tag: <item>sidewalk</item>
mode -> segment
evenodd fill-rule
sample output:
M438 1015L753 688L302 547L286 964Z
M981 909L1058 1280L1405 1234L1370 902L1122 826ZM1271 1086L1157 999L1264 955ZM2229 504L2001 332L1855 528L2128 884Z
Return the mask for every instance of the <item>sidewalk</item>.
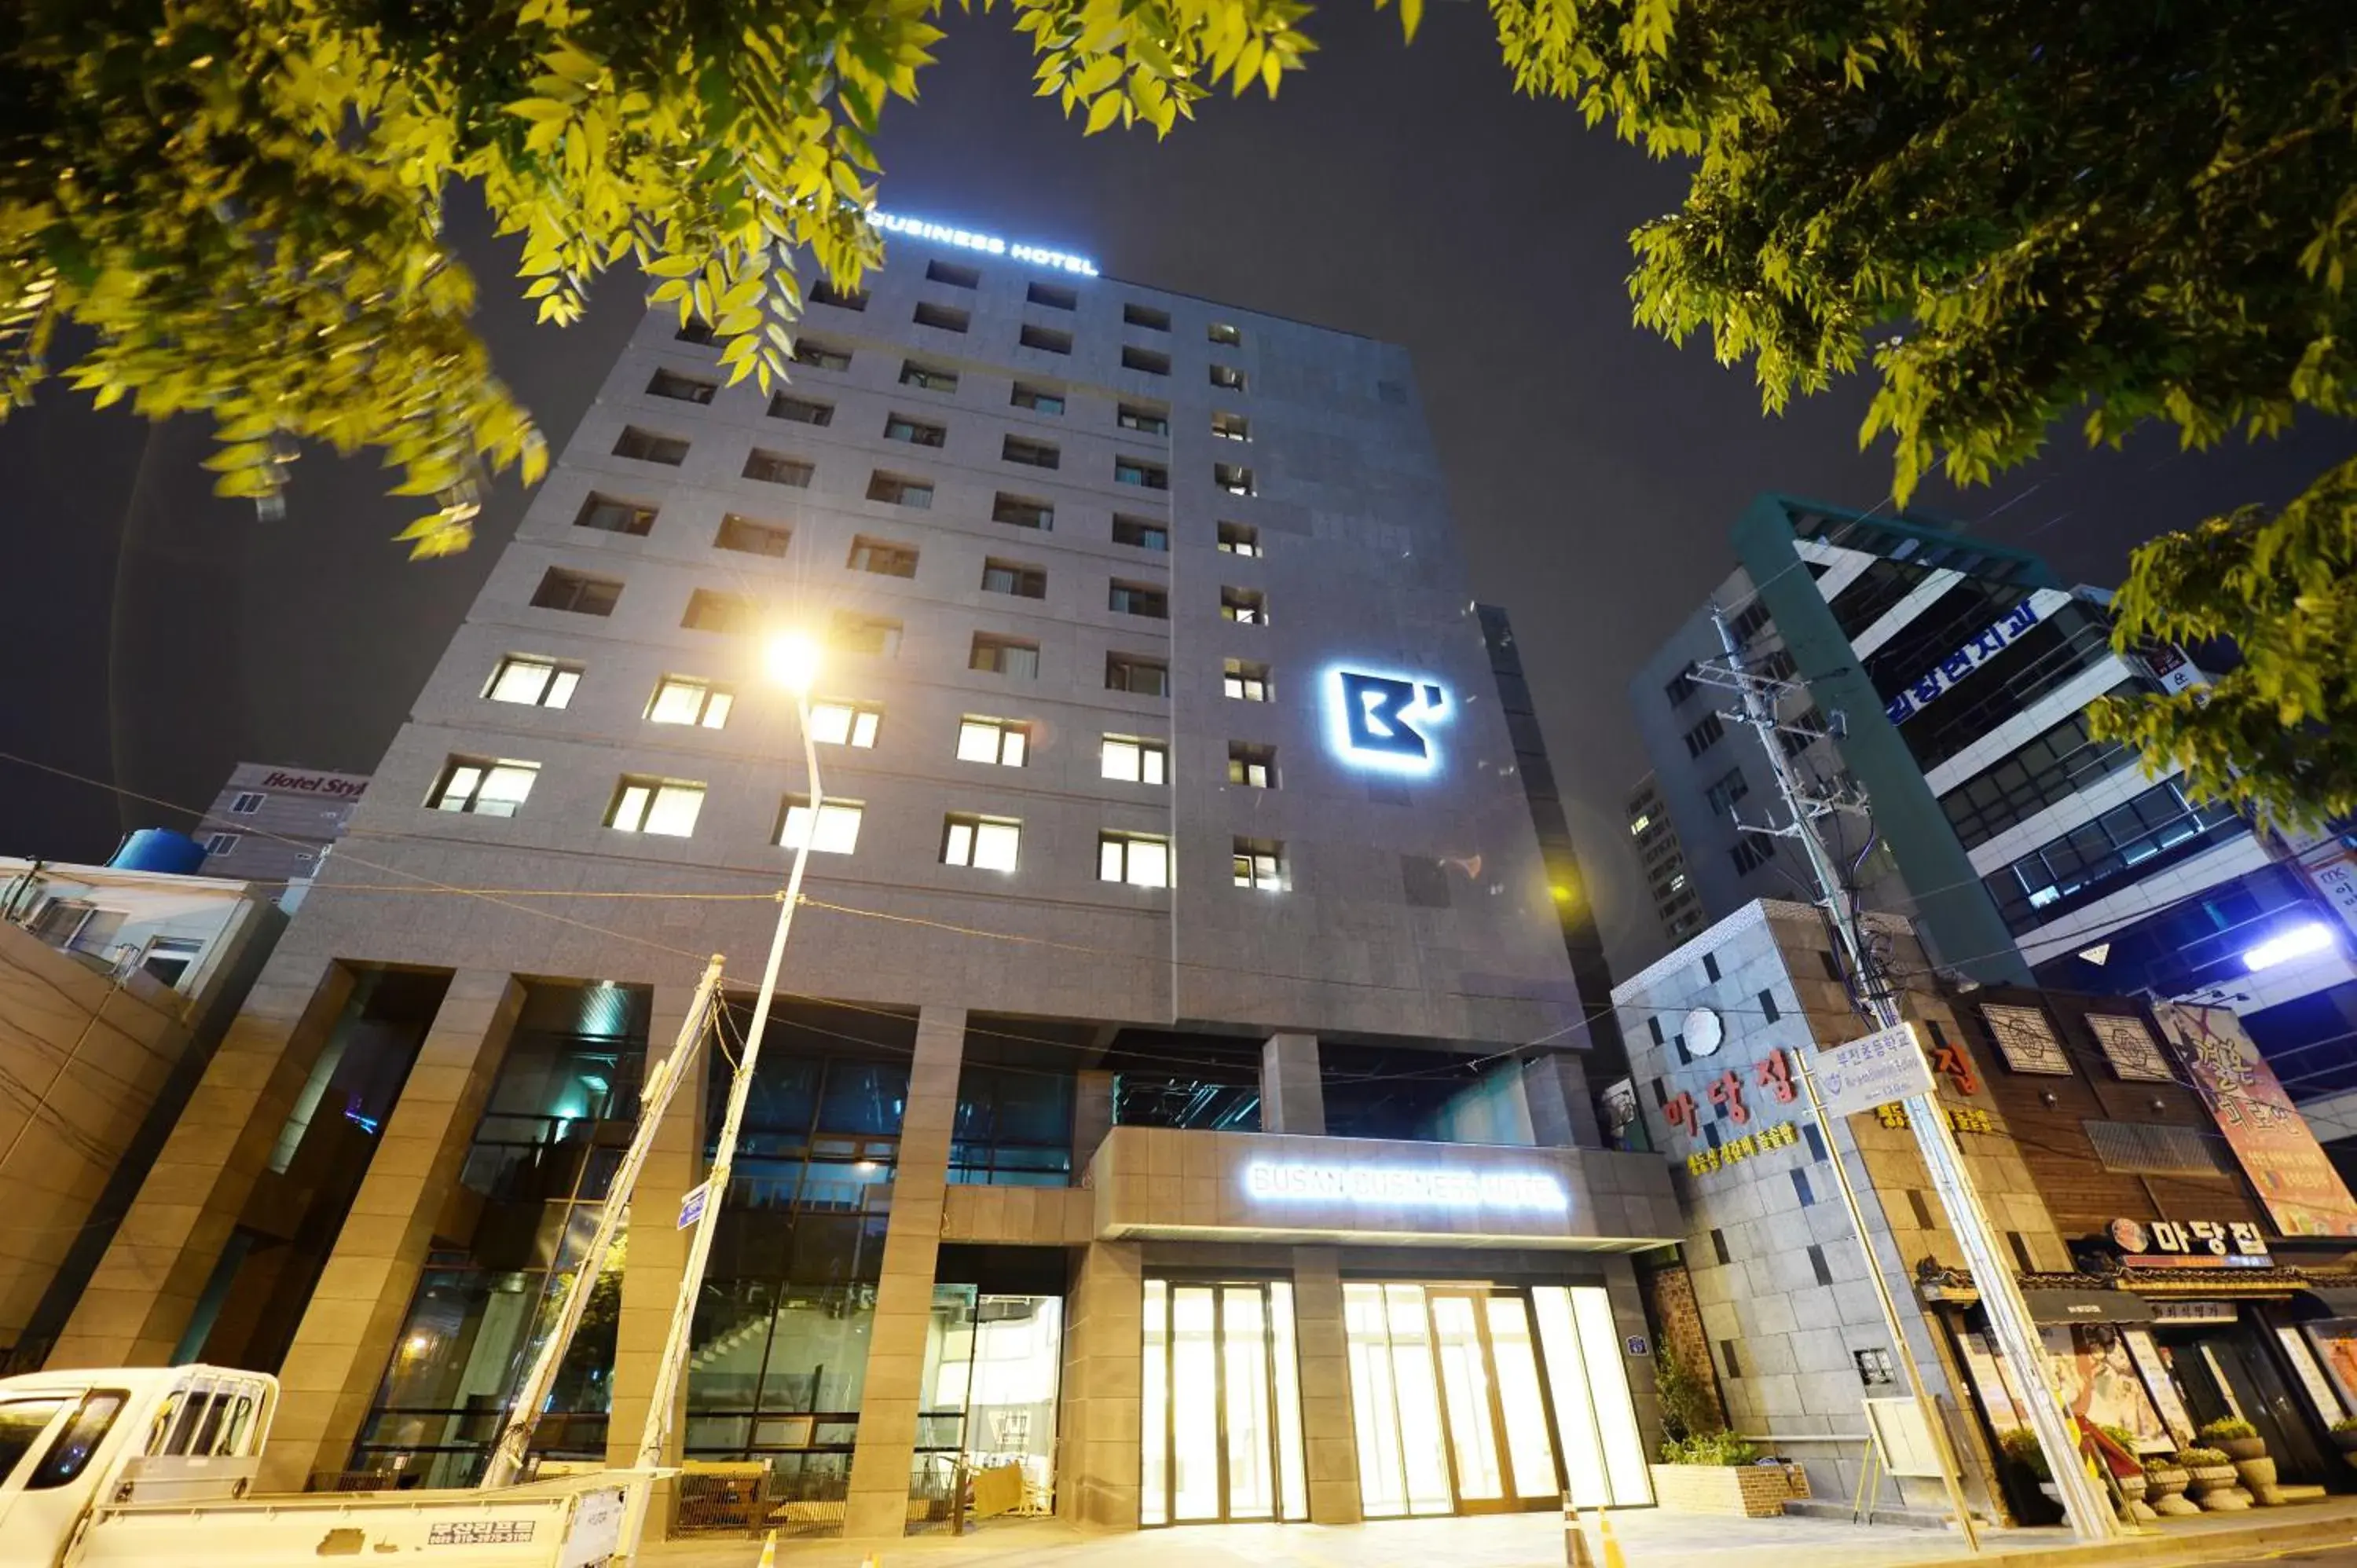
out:
M1346 1528L1301 1524L1203 1526L1119 1533L1086 1532L1051 1521L1001 1521L959 1539L940 1533L888 1542L780 1541L780 1568L856 1568L869 1552L879 1552L884 1568L1564 1568L1562 1520L1550 1513L1391 1521ZM1743 1520L1647 1509L1614 1513L1613 1525L1631 1568L1958 1568L1973 1561L1954 1533L1802 1519ZM2081 1565L2218 1562L2357 1541L2357 1498L2323 1503L2189 1520L2106 1546L2081 1547L2061 1529L1983 1531L1984 1559L2001 1558L2006 1568L2077 1568ZM650 1568L755 1568L759 1542L705 1538L651 1546L641 1556Z

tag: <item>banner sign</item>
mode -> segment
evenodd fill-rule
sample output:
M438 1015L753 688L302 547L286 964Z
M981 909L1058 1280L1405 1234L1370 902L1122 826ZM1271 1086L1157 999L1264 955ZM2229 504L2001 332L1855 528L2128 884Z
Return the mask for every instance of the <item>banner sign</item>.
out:
M1995 622L1943 661L1889 700L1885 712L1894 725L1901 723L1994 657L2040 622L2041 613L2035 599L2027 599L2007 615Z
M2357 1236L2357 1203L2236 1016L2227 1008L2164 1002L2154 1008L2165 1035L2280 1233L2286 1236Z

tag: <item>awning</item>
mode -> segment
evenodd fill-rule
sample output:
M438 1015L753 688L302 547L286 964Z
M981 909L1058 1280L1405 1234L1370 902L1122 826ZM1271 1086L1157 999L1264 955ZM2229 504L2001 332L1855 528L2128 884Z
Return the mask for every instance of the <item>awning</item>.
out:
M2324 1305L2330 1316L2337 1317L2357 1316L2357 1289L2344 1286L2327 1286L2309 1283L2301 1287L2306 1294L2315 1298Z
M2126 1291L2082 1288L2055 1288L2051 1289L2025 1289L2022 1294L2034 1323L2044 1325L2083 1323L2139 1324L2152 1322L2155 1315L2147 1302Z

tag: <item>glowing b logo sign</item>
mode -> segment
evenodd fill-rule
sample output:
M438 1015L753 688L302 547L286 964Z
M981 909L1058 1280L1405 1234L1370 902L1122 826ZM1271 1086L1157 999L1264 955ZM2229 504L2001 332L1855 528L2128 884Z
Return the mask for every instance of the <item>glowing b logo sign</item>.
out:
M1340 667L1329 671L1326 696L1330 737L1340 758L1354 766L1418 775L1432 773L1438 766L1438 751L1428 730L1448 715L1447 692L1437 682Z

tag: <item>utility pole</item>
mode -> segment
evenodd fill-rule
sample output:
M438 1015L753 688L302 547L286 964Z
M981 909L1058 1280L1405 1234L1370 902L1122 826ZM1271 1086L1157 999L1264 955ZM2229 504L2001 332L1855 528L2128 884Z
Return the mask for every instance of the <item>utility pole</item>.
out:
M1928 1091L1903 1101L1925 1166L1966 1257L1996 1345L2027 1395L2029 1419L2075 1534L2087 1541L2111 1540L2119 1534L2117 1518L2084 1466L2037 1329L1967 1174L1943 1105ZM1725 669L1698 666L1694 678L1738 692L1742 711L1722 715L1758 733L1791 821L1759 831L1794 840L1803 851L1825 910L1878 1030L1903 1026L1895 993L1860 926L1834 857L1818 833L1819 822L1838 811L1865 814L1866 800L1855 790L1829 794L1799 777L1780 735L1810 733L1779 725L1774 698L1794 684L1751 673L1724 614L1714 603L1710 611L1725 654ZM1960 1525L1972 1535L1945 1428L1918 1369L1843 1167L1839 1145L1824 1117L1811 1081L1810 1097L1899 1350L1937 1446Z

